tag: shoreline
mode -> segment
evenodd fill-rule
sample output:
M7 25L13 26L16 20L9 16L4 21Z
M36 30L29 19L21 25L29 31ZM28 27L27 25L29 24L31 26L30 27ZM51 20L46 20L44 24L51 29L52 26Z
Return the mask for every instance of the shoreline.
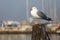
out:
M19 31L11 32L6 31L4 32L0 32L0 34L32 34L32 32L17 32ZM46 32L49 34L58 34L55 32Z
M0 34L32 34L32 32L11 32L5 31L7 32L0 32Z

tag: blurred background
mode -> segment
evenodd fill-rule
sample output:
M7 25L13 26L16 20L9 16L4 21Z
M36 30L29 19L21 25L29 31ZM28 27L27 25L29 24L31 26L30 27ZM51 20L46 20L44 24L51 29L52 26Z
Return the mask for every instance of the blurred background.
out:
M5 34L7 35L4 34L0 35L0 40L31 40L31 34L30 33L32 32L32 25L34 24L35 18L32 17L30 13L30 11L31 7L36 6L40 11L44 12L47 16L52 18L53 20L53 21L46 25L46 31L51 33L55 33L53 34L49 34L50 39L53 40L60 40L60 35L57 35L60 34L60 0L0 0L0 33L4 32L2 33L7 32L23 32L24 33L25 32L30 34L15 34L16 35L12 34ZM39 23L40 22L46 23L47 21L39 19ZM56 32L57 34L55 34Z

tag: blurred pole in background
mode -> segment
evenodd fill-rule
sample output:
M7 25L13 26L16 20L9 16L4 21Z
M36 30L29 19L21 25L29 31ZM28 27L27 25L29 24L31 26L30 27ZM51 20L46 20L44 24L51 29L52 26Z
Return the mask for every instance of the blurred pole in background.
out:
M54 4L53 6L54 2L51 0L49 0L49 8L50 16L52 19L53 21L54 19ZM54 23L54 21L50 22L53 23ZM53 2L53 3L52 4L52 2Z
M56 5L57 7L56 2L58 1L54 0L54 23L57 23L58 21L57 12L57 8Z
M42 0L42 12L44 12L44 0ZM44 20L42 20L42 23L44 23Z
M26 0L26 10L27 16L26 14L27 21L29 16L28 13L29 13L28 10L28 0Z
M42 0L42 12L44 12L44 0Z

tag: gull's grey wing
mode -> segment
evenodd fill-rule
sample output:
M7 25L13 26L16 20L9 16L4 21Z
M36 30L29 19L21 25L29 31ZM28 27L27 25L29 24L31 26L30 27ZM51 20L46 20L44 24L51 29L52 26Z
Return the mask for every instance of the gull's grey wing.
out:
M39 11L38 10L37 15L44 19L48 17L41 11Z
M46 16L43 12L39 11L38 10L37 15L41 17L40 18L45 20L52 21L54 21L52 19Z

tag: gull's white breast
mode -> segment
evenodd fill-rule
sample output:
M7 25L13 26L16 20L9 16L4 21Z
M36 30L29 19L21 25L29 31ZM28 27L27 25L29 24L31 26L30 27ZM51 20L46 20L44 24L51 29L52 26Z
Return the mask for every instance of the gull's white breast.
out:
M32 10L31 13L32 16L36 18L40 18L37 14L38 11L36 10Z

